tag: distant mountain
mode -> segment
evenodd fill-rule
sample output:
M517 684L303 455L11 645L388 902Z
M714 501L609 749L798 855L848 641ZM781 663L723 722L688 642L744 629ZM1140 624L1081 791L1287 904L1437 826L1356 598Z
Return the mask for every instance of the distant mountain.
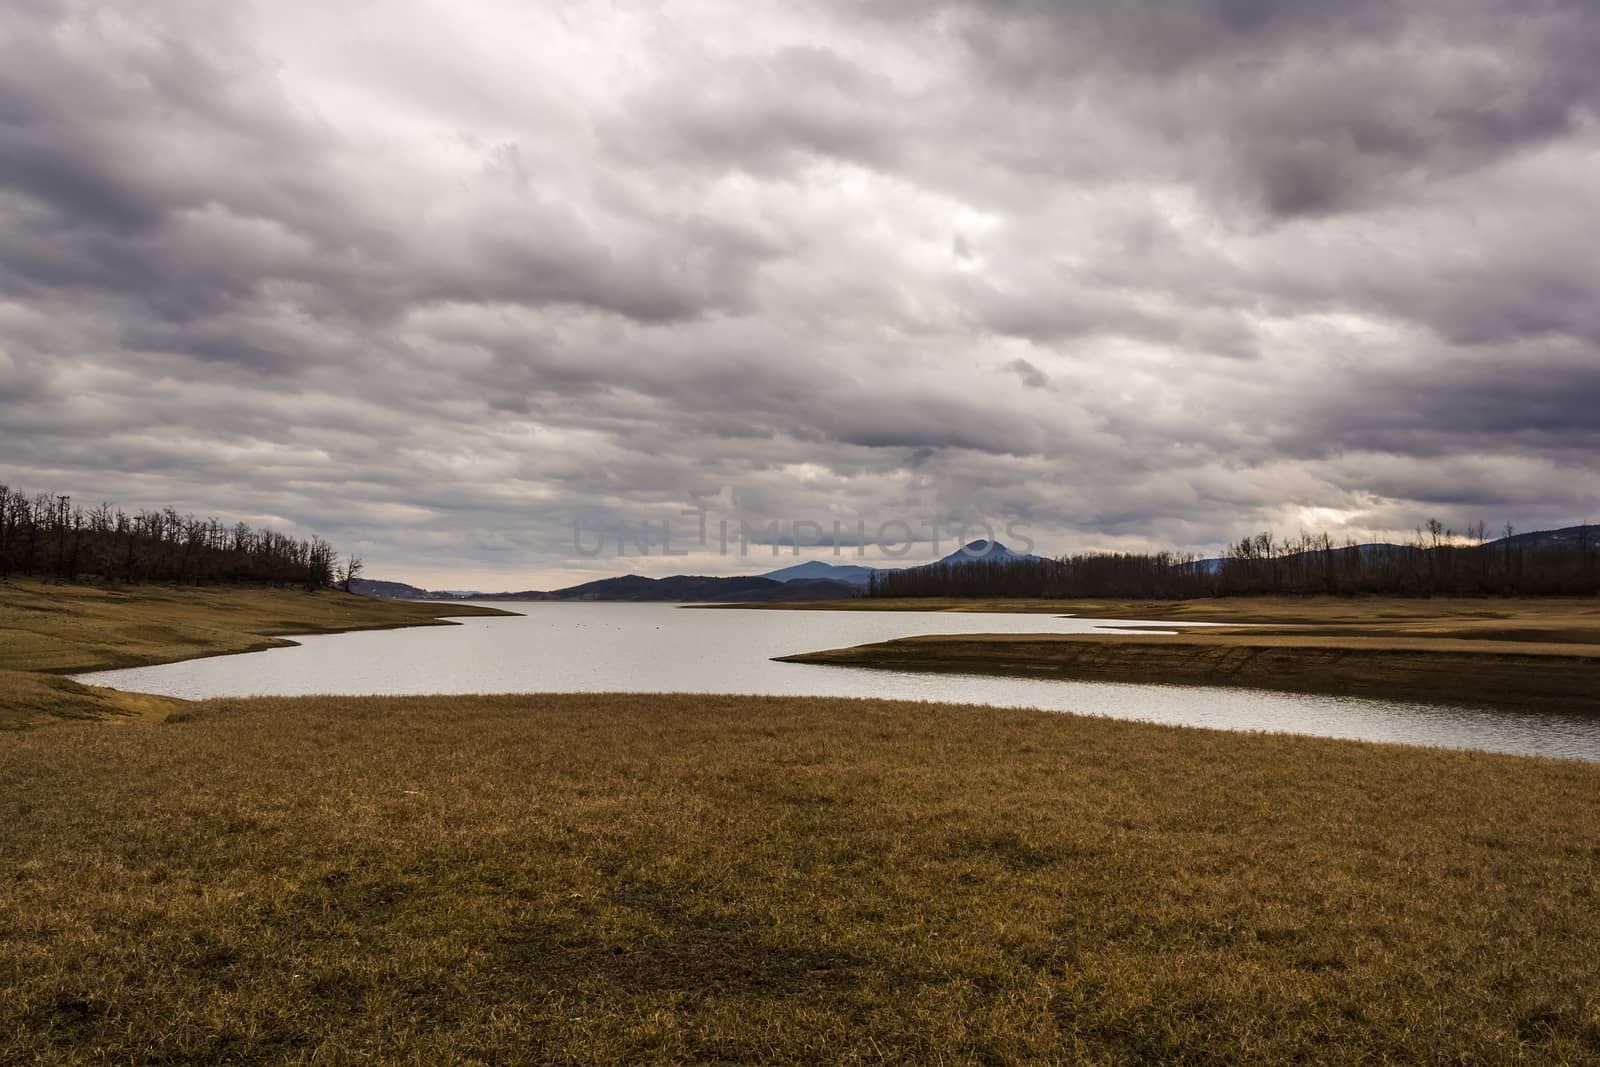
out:
M834 564L813 560L756 576L715 577L679 575L658 579L633 574L603 579L552 591L530 590L494 593L428 590L403 582L356 579L351 591L380 598L436 601L443 600L579 601L760 602L791 600L843 599L860 595L880 568L861 565ZM1040 557L1015 553L1001 543L978 540L928 566L954 563L1031 560Z
M896 570L900 568L877 568L868 566L832 564L822 561L810 561L766 573L764 577L786 582L821 580L846 583L865 589L874 574ZM1038 560L1042 557L1029 554L1016 553L1000 542L977 539L936 561L919 566L939 566L977 562L1008 562Z
M1553 530L1531 531L1484 542L1484 547L1499 546L1513 546L1521 548L1572 547L1582 543L1586 537L1591 544L1600 544L1600 526L1575 526ZM1336 556L1353 551L1363 560L1387 552L1401 552L1416 546L1384 542L1370 542L1354 545L1334 545L1332 551ZM1226 558L1208 558L1193 561L1187 565L1210 575L1221 571ZM1294 553L1281 558L1291 562L1300 557L1302 553Z
M887 569L809 561L756 576L717 577L680 575L659 579L628 575L594 581L554 591L527 590L518 592L431 591L403 582L356 579L351 591L379 598L419 600L623 601L706 602L722 603L841 599L860 595L873 575ZM1015 552L1001 542L978 539L924 567L955 566L976 562L1041 561L1041 556ZM1600 543L1600 527L1575 526L1553 530L1530 531L1486 543L1530 548L1577 545L1586 538ZM1406 547L1385 543L1369 543L1353 546L1335 546L1335 552L1353 551L1364 557ZM1220 558L1200 559L1186 565L1207 574L1218 574L1226 560Z
M491 593L480 593L475 595L470 599L477 600L500 600L539 601L560 599L554 593L545 591L531 590Z
M651 601L728 603L834 599L849 598L859 594L859 587L845 582L803 579L782 581L760 576L713 577L680 575L655 579L633 574L585 583L545 595L549 598L568 601Z
M831 564L823 561L810 561L765 573L762 577L784 582L820 580L842 582L861 587L867 586L872 575L880 569L867 566Z
M1334 545L1332 551L1337 554L1353 551L1361 558L1365 559L1385 550L1393 550L1403 547L1389 543L1374 542L1355 545ZM1227 557L1214 557L1194 560L1181 566L1209 575L1215 575L1221 572L1223 566L1227 561ZM1295 553L1281 558L1291 561L1300 557L1301 553Z
M1027 561L1042 561L1042 556L1014 552L1001 542L979 539L968 543L955 551L927 566L940 566L982 562L990 563L997 562L1003 563Z
M1600 543L1600 527L1587 524L1553 530L1533 531L1515 534L1485 543L1493 545L1511 545L1525 547L1563 546L1574 546L1584 542L1592 545Z
M785 582L801 580L820 580L844 582L863 588L868 585L873 575L900 568L877 568L868 566L831 564L823 561L810 561L769 572L762 576ZM1040 560L1039 556L1014 552L1001 542L977 539L936 561L918 566L940 566L978 562L1010 562Z
M350 592L360 595L385 599L422 600L435 600L464 599L447 593L431 591L402 582L356 579L351 582Z
M530 590L494 593L463 591L430 591L407 583L358 579L352 583L352 593L386 599L425 600L560 601L764 602L784 600L844 599L860 595L863 586L847 581L801 578L783 581L761 576L718 577L681 575L658 579L637 575L627 575L584 583L553 591Z

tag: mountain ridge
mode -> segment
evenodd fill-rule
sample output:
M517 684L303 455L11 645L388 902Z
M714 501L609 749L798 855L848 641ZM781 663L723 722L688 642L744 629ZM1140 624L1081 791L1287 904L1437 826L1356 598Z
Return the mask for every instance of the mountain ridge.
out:
M351 582L351 592L379 598L436 601L473 600L571 601L756 602L791 600L847 599L863 594L874 575L987 562L1007 563L1046 560L1037 554L1015 552L997 540L977 539L935 561L906 568L877 567L812 560L756 575L728 576L675 575L657 579L633 574L598 579L551 591L531 590L493 593L427 590L406 582L360 579ZM1526 547L1575 544L1600 538L1600 529L1588 524L1518 533L1483 542L1484 546L1511 545ZM1414 547L1386 542L1371 542L1355 545L1334 545L1332 551L1365 554ZM1215 574L1228 557L1194 559L1187 566Z
M569 602L598 601L622 602L749 603L788 600L846 599L859 595L862 587L850 583L820 579L780 581L763 576L735 576L729 577L677 575L657 579L639 575L620 575L551 591L533 590L465 595L427 590L402 582L355 579L351 584L351 593L378 598L435 601L546 601Z

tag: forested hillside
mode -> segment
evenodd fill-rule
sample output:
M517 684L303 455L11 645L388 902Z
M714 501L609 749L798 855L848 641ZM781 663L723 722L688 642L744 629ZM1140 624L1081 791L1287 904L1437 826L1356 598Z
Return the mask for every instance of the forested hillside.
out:
M1085 553L1058 558L946 563L874 574L868 594L877 597L994 597L1051 598L1105 597L1176 598L1239 595L1379 594L1409 596L1450 595L1594 595L1600 592L1600 541L1588 526L1516 536L1509 529L1501 540L1485 541L1481 525L1462 537L1432 521L1407 544L1336 544L1329 535L1304 533L1290 541L1265 532L1239 542L1221 559L1203 559L1166 553Z
M29 494L0 484L0 578L21 575L69 581L91 578L112 581L152 581L194 583L302 584L308 588L321 588L336 580L337 558L331 545L319 537L297 538L269 529L180 514L173 508L128 513L105 504L87 508L74 504L69 495Z

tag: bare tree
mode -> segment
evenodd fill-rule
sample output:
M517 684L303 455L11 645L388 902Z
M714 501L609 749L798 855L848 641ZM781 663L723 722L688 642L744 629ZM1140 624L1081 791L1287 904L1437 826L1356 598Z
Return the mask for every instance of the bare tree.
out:
M230 531L217 519L181 515L171 508L128 514L105 502L90 509L75 506L66 494L29 495L0 485L0 579L12 573L72 582L82 577L122 581L306 583L309 588L322 589L335 581L336 557L331 547L319 539L299 540L271 530L253 530L241 522Z
M352 592L352 583L359 578L364 568L364 564L361 558L352 554L345 564L340 574L340 581L344 592L348 593Z

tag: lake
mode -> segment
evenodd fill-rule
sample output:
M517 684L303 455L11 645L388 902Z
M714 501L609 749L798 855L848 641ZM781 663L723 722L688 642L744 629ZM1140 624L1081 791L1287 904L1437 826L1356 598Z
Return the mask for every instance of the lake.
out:
M1277 731L1343 738L1600 760L1600 718L1222 688L1163 686L899 672L772 662L772 657L920 634L1118 632L1132 626L1162 626L1161 620L1117 622L1040 614L699 609L669 604L535 603L501 605L524 616L463 618L460 625L299 637L293 647L78 676L87 683L194 699L257 695L661 691L874 697L1027 707L1214 728Z

